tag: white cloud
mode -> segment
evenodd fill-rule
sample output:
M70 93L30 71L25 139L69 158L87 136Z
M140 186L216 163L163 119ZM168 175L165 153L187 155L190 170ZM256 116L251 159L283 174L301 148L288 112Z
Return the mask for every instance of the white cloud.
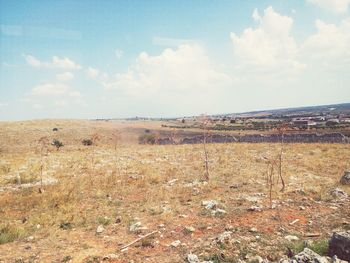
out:
M303 66L296 58L298 50L297 44L291 34L293 23L293 18L279 14L270 6L264 10L264 14L262 17L256 9L255 9L252 15L253 19L259 24L256 28L246 28L240 37L236 33L231 33L231 38L233 45L234 54L236 63L241 67L253 68L266 70L287 69L287 70L304 68Z
M350 4L350 0L308 0L306 1L317 6L323 9L331 12L337 14L341 14L346 13Z
M124 54L124 52L122 50L118 49L116 49L114 53L115 53L115 55L117 58L118 59L122 58Z
M91 78L95 78L98 77L99 73L100 73L98 69L90 67L86 70L86 74Z
M42 63L42 62L33 56L31 55L24 55L24 57L27 63L32 66L35 67L41 67Z
M231 80L228 76L216 70L203 49L198 45L182 45L176 49L165 49L159 56L152 56L144 52L140 53L135 64L130 67L127 72L116 75L114 80L109 82L103 82L106 89L116 89L124 92L130 95L163 95L167 96L173 94L184 92L188 93L193 92L205 92L211 89L219 89L223 82L227 83Z
M65 94L69 89L69 87L63 84L57 83L43 83L45 84L41 84L35 87L31 90L31 95L34 96L57 96Z
M71 70L77 70L81 68L81 66L72 60L66 57L65 58L61 58L57 56L53 56L51 61L49 62L41 61L35 57L31 55L23 55L27 63L32 66L38 68L53 68Z
M65 73L61 73L56 75L56 79L60 81L68 81L73 79L74 78L74 74L70 72L63 72Z
M53 56L52 61L53 68L54 67L65 69L70 69L74 70L82 68L81 67L81 66L68 58L62 58L55 56Z
M73 89L66 84L58 83L45 83L35 86L28 95L20 100L23 102L30 103L34 108L38 109L42 109L44 108L48 110L52 109L63 108L68 108L68 106L79 105L83 106L87 104L86 103L83 97L79 91Z
M328 24L320 20L316 20L315 24L317 32L306 39L302 46L302 55L310 59L316 59L321 60L322 64L338 64L336 65L347 63L350 65L350 17L341 22L339 26L332 24Z

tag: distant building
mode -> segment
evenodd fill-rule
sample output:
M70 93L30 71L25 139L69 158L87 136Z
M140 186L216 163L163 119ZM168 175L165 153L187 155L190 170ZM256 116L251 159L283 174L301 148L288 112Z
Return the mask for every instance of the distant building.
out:
M311 128L316 127L317 123L314 121L307 119L296 119L292 121L293 126L294 126L301 129L307 129Z

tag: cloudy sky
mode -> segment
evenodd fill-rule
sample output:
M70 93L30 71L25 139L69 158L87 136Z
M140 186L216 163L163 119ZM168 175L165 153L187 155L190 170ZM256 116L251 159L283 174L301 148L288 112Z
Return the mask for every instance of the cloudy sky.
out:
M223 0L117 1L70 1L38 1L0 0L0 120L15 120L45 118L105 118L143 116L166 117L202 114L225 113L264 109L350 102L350 0L280 0L232 1Z

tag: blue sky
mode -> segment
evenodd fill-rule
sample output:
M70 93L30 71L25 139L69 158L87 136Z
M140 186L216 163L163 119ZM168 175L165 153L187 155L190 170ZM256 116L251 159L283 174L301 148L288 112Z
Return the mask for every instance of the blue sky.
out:
M15 120L45 118L105 118L142 116L165 117L191 115L205 113L223 113L297 106L350 102L350 0L244 1L52 1L26 1L0 0L0 120Z

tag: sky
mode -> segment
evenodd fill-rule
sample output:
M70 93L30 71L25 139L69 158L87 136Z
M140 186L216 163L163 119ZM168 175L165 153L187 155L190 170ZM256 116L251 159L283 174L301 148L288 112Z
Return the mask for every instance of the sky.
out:
M279 108L330 104L350 102L350 0L252 0L248 1L208 0L151 0L147 1L133 0L126 1L92 0L0 0L0 120L15 120L60 118L119 118L140 116L145 117L178 117L205 114L229 113Z

